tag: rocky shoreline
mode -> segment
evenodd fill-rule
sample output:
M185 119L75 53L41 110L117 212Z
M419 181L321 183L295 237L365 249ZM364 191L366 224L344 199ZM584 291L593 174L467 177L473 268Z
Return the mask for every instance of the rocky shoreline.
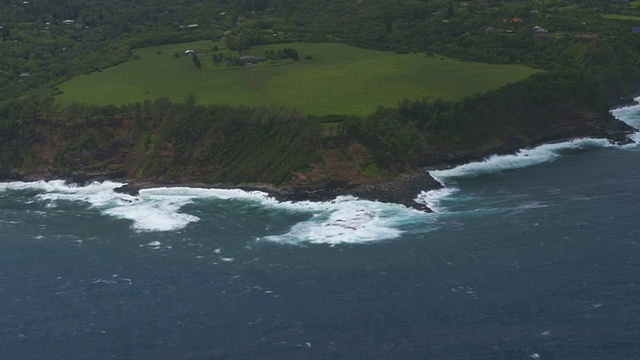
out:
M612 109L616 109L631 106L638 105L639 103L636 99L640 98L640 91L637 91L627 96L621 97L618 100L615 105Z
M296 180L279 187L268 184L226 183L210 183L198 182L201 177L185 175L181 180L171 182L135 175L135 157L127 157L128 147L115 151L109 159L114 161L111 166L91 167L92 152L83 154L65 170L56 168L50 160L52 149L45 147L33 154L32 159L40 159L29 166L23 167L19 170L0 165L0 181L29 181L63 179L70 183L84 184L89 182L110 180L128 183L115 191L136 195L140 189L159 187L190 187L236 189L248 191L262 191L281 201L330 201L339 196L349 195L368 200L401 204L407 207L429 212L427 205L414 201L421 192L438 189L443 186L429 175L429 170L445 169L475 161L481 161L491 155L513 154L520 150L548 143L568 141L577 138L603 138L617 144L631 143L630 135L637 130L607 114L593 114L576 109L566 114L566 120L552 123L526 140L515 137L506 140L496 147L464 152L454 148L449 150L436 148L432 150L426 160L414 167L397 171L394 179L381 181L361 176L357 170L363 163L340 163L340 167L331 167L332 158L325 158L324 169L312 174L303 174ZM360 145L349 148L354 156L367 160L366 149ZM638 103L630 96L618 102L617 106L627 106Z
M500 155L513 154L524 148L537 146L546 143L570 141L577 138L574 137L534 144L526 147L519 147L515 148L505 147L495 152L491 153L459 158L422 168L409 173L400 174L391 180L374 184L346 187L283 190L267 184L253 185L210 184L196 183L167 183L139 182L123 179L119 180L128 183L114 191L135 195L142 189L158 187L198 187L205 188L238 189L246 191L259 191L264 192L280 201L330 201L340 196L352 196L366 200L400 204L407 207L427 212L433 212L425 204L415 201L418 195L427 191L441 189L442 185L428 174L430 170L439 170L452 168L456 166L475 161L481 161L491 155ZM593 138L604 138L615 144L623 145L632 142L628 135L638 131L626 125L622 126L619 124L609 129L599 129L593 134Z
M296 191L284 191L267 188L251 187L242 189L249 190L259 190L267 192L279 200L288 201L326 201L334 199L338 196L349 195L367 200L401 204L407 207L428 212L433 211L424 204L414 201L421 192L440 189L444 186L430 176L429 171L448 169L475 161L482 161L492 155L501 155L514 154L523 149L537 146L548 143L559 143L585 137L608 139L612 144L623 145L633 143L629 135L639 131L620 121L615 120L606 128L595 128L589 136L566 137L522 146L505 146L492 152L456 158L423 167L410 173L400 174L391 180L371 185L365 185L349 188L323 189ZM634 100L623 106L638 104Z
M521 147L513 147L505 146L488 153L476 154L472 156L458 157L400 174L391 180L377 183L343 187L339 186L331 186L312 188L300 188L286 189L278 188L268 184L231 184L219 183L213 184L197 182L167 182L130 179L117 174L102 174L90 175L84 174L80 171L70 176L59 176L49 171L34 171L22 176L3 176L0 180L9 181L29 181L62 179L69 183L84 184L95 181L115 181L127 183L114 191L136 196L140 190L159 187L187 187L233 189L240 189L246 191L259 191L264 192L280 201L330 201L339 196L352 196L366 200L400 204L407 207L427 212L433 211L424 204L414 201L421 192L440 189L442 185L429 175L429 170L435 170L446 169L474 161L481 161L491 155L513 154L522 149L547 143L568 141L582 136L550 140ZM611 127L604 129L595 129L589 137L598 138L605 138L613 143L622 144L632 142L628 135L638 131L620 122L614 122Z
M168 184L158 183L129 181L121 179L126 185L115 189L116 192L124 193L136 196L143 189L162 187L189 187L231 189L240 189L246 191L260 191L268 194L279 201L290 201L294 202L305 201L330 201L340 196L353 196L365 200L402 204L407 207L427 212L432 212L426 205L415 201L416 197L422 192L442 188L441 184L431 177L426 170L422 170L407 174L402 174L391 180L372 185L365 185L352 188L341 188L305 190L294 189L293 191L278 189L269 185L240 185L218 184L188 183L172 183Z

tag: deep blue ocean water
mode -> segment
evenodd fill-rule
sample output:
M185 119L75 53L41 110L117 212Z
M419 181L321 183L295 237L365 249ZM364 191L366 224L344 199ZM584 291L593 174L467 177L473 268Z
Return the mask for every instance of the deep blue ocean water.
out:
M328 203L279 203L260 193L182 188L145 190L137 197L114 193L115 182L76 187L57 182L0 184L0 359L636 359L640 358L640 146L612 146L603 141L583 139L568 143L548 145L432 174L447 187L419 197L437 211L428 215L399 206L344 198ZM640 106L615 111L616 116L638 127Z

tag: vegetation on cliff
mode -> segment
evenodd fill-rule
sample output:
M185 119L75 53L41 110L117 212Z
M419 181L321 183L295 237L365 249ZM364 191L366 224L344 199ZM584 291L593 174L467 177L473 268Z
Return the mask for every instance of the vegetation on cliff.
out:
M119 1L90 4L79 1L31 2L7 1L0 3L0 70L0 175L4 177L114 177L167 182L267 183L286 188L345 188L385 181L399 172L412 171L421 166L458 162L539 143L577 136L622 137L629 129L614 121L606 111L621 96L633 91L640 82L640 34L636 34L634 16L640 15L639 7L605 1L576 2L422 1L415 0L364 2L341 0L297 0L187 1L179 4L163 0L131 2ZM368 111L313 111L282 102L274 107L256 101L215 104L192 94L183 99L151 96L110 105L79 104L70 100L62 106L53 99L59 84L84 73L107 74L111 65L143 63L144 47L200 40L219 41L210 48L234 50L238 59L253 49L286 49L300 51L297 68L323 59L301 50L305 43L341 42L365 48L408 54L429 64L443 57L497 64L521 64L538 69L541 73L480 95L462 88L447 98L418 89L417 93ZM200 70L187 60L188 71L201 75L216 61L199 56ZM172 52L157 54L172 62L188 54Z
M162 98L118 107L74 104L62 107L50 101L36 106L42 112L29 112L35 102L16 103L8 109L10 118L20 118L23 122L4 122L3 144L0 148L4 176L19 178L24 176L73 178L80 180L95 178L123 178L165 183L196 182L215 184L247 184L265 183L289 190L305 190L352 188L388 180L395 174L412 171L422 166L457 163L483 157L496 152L507 152L538 143L580 136L608 137L623 140L628 128L610 117L606 111L607 103L596 83L586 81L582 74L562 73L543 73L521 82L458 102L428 101L404 101L392 108L380 108L368 116L329 115L318 117L284 109L198 105L196 96L190 96L181 104Z

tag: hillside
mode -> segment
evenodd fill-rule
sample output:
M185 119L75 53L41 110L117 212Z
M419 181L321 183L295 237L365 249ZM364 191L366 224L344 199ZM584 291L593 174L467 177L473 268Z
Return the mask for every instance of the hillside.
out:
M441 57L426 57L422 54L400 54L356 48L345 44L319 43L315 44L295 43L255 46L245 52L249 55L263 57L266 52L292 48L299 53L299 62L289 59L264 61L254 65L230 66L224 61L212 61L213 56L229 59L238 54L223 48L224 42L201 41L144 48L134 50L132 59L103 71L77 77L59 85L61 92L55 99L63 104L75 102L103 105L121 105L165 96L174 101L182 101L189 93L197 96L199 104L213 104L241 106L268 106L295 109L307 114L322 115L334 114L367 115L380 106L396 106L402 99L418 100L426 97L451 101L460 100L467 96L485 92L523 79L538 71L529 67L514 65L500 65L472 62L463 62ZM200 70L194 66L191 56L183 54L188 49L195 49L201 65Z
M412 200L419 191L439 187L437 183L418 170L422 167L445 167L546 142L582 137L606 138L623 144L633 129L610 117L594 86L569 76L557 78L558 74L541 74L519 83L457 102L450 102L405 101L396 108L380 108L369 117L344 116L306 117L301 113L274 109L174 103L165 98L121 107L101 107L76 104L66 108L51 107L49 112L37 114L24 120L31 125L29 129L11 128L14 142L22 146L2 149L8 155L0 165L0 177L26 180L64 178L79 182L104 179L116 179L135 183L234 186L265 189L285 199L326 199L345 194L415 206ZM570 100L565 94L572 91Z

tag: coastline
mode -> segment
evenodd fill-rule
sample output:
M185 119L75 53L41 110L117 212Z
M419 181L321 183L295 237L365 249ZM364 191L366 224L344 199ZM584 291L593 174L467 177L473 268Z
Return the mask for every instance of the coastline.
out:
M210 183L198 181L198 176L185 176L184 181L163 181L159 179L132 176L135 159L118 162L120 166L98 169L80 166L69 170L58 169L46 160L18 170L0 165L0 181L17 181L64 180L68 183L83 184L96 181L115 181L127 183L115 191L135 195L142 189L162 187L184 187L230 189L238 189L246 191L261 191L280 201L330 201L340 196L352 196L365 200L393 203L426 212L433 212L426 204L415 201L421 193L440 189L444 186L428 173L432 170L445 170L473 162L481 162L494 155L512 155L524 149L530 149L544 144L559 143L583 138L606 139L613 144L623 145L634 142L630 136L639 130L614 118L610 113L597 115L576 111L573 115L573 119L582 118L580 127L561 120L558 127L551 126L525 140L505 139L503 143L493 147L475 151L454 149L450 152L436 147L423 163L396 173L392 180L378 181L355 177L353 172L331 175L281 186L265 183ZM638 100L630 95L610 110L639 104ZM121 153L116 153L114 158L123 158L117 156Z
M340 196L353 196L365 200L399 204L406 207L426 212L434 212L427 205L416 200L421 193L440 189L444 186L428 173L433 170L445 170L473 162L482 162L491 156L500 155L512 155L522 150L534 148L540 145L568 142L585 138L583 137L571 137L535 144L530 146L512 149L503 149L504 151L490 153L475 157L467 157L424 167L411 172L397 175L394 179L374 184L343 188L335 188L301 189L286 190L267 184L226 184L222 183L212 184L193 182L167 183L121 179L116 179L127 184L114 190L118 192L136 196L141 189L164 187L183 187L229 189L239 189L245 191L259 191L265 193L279 201L289 201L293 202L306 201L320 202L333 200ZM629 137L634 131L621 133L607 134L609 136L589 137L593 139L605 139L613 144L622 145L632 142ZM115 179L87 179L87 181L106 180L113 180Z
M569 137L540 142L521 147L513 147L505 146L490 152L455 158L427 165L409 172L399 174L390 180L372 184L344 187L304 188L283 189L269 184L249 184L205 183L196 181L174 182L157 181L146 179L134 179L125 177L118 174L83 174L79 171L66 176L56 176L50 171L34 171L21 176L1 176L0 181L38 181L63 180L68 183L82 185L96 181L114 181L126 183L114 191L137 196L140 190L145 189L164 187L179 187L229 189L237 189L245 191L258 191L266 193L277 200L294 202L305 201L321 202L333 200L340 196L352 196L365 200L399 204L406 207L426 212L434 212L427 205L416 200L421 193L440 189L444 186L428 173L433 170L445 170L473 162L481 162L494 155L512 155L524 149L530 149L541 145L566 142L578 139L590 138L595 139L605 139L614 144L623 145L634 141L629 137L638 130L633 128L626 124L616 121L612 129L599 129L591 136L586 137L582 136Z
M411 173L402 174L391 180L372 185L365 185L353 188L344 188L304 190L295 189L291 191L277 188L268 184L210 184L194 182L178 183L171 183L151 182L122 179L116 179L127 184L115 189L116 192L124 193L135 196L144 189L163 187L188 187L197 188L238 189L249 192L254 191L264 192L279 201L288 201L292 202L307 201L320 202L333 200L340 196L353 196L365 200L399 204L409 208L427 212L433 212L426 205L415 201L416 197L422 192L442 188L442 185L429 175L428 170L422 170ZM99 179L90 179L87 181L95 181ZM113 179L101 179L105 180L115 180Z
M636 91L628 95L629 96L620 97L616 103L612 106L610 110L614 110L627 107L638 105L640 105L640 91Z
M164 187L181 187L215 189L237 189L249 192L254 191L264 192L278 201L298 202L303 201L321 202L333 200L340 196L352 196L365 200L388 203L400 204L406 207L429 213L434 212L427 205L416 200L421 193L440 189L444 186L431 176L429 172L435 170L447 170L455 167L473 162L482 162L491 156L500 155L513 155L519 151L547 144L567 142L586 137L572 137L537 143L526 147L510 148L504 148L499 151L456 159L425 166L410 172L399 174L391 180L377 183L352 187L321 188L311 189L295 189L289 190L276 187L270 184L248 184L206 183L194 181L178 182L168 182L132 179L104 174L93 176L80 175L70 176L56 176L47 172L34 172L24 176L12 177L2 177L1 181L40 181L63 180L68 183L82 185L92 182L114 181L126 184L113 190L117 192L137 196L140 190ZM610 134L603 136L588 137L595 139L605 139L614 144L623 145L633 141L628 137L636 131Z

